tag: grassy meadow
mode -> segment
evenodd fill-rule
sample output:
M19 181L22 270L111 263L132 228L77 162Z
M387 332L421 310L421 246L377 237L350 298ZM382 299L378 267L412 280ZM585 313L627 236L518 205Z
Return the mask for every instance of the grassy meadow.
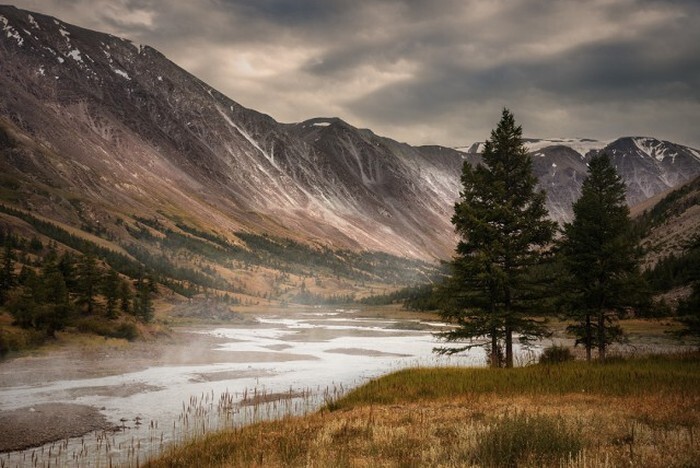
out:
M466 368L422 368L406 370L373 380L311 415L255 424L206 436L169 450L149 466L332 466L337 467L350 466L556 466L589 467L605 466L700 467L700 352L682 354L612 359L604 364L575 361L549 365L534 365L510 370Z

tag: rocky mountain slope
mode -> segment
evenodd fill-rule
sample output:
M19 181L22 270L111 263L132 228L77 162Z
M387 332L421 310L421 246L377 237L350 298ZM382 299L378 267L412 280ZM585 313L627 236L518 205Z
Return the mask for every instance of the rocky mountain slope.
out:
M4 26L0 47L0 124L4 137L2 169L14 187L12 197L27 209L75 225L101 225L104 229L118 230L113 219L160 214L188 218L191 223L229 235L236 230L266 233L341 248L380 250L411 257L433 258L449 256L453 239L449 219L463 156L457 151L441 148L415 148L357 129L337 119L315 120L294 125L281 125L268 116L246 109L181 69L153 49L115 37L75 27L43 15L2 6L0 20Z
M605 152L611 156L614 165L627 186L627 199L630 206L635 206L656 195L691 180L700 173L700 151L670 142L647 137L624 137L609 142L587 139L526 139L526 145L533 159L533 169L540 182L540 187L547 191L547 206L553 219L560 221L570 221L572 217L571 205L580 196L580 189L587 172L587 162L596 154ZM481 144L474 144L466 148L467 153L476 156L481 150Z
M402 256L427 259L450 258L456 240L449 220L459 189L459 175L464 159L474 164L479 158L477 146L464 151L441 147L413 147L352 126L341 120L320 118L294 124L281 124L268 116L243 107L175 65L156 50L120 38L72 26L51 17L3 6L0 16L0 201L96 235L120 247L134 242L135 229L146 229L139 220L150 219L150 235L162 237L167 230L183 234L183 226L217 235L242 248L250 247L239 233L266 234L318 246L383 251ZM607 145L630 188L630 203L636 203L700 172L700 156L696 150L650 139L624 138ZM541 186L548 191L548 206L554 219L569 220L571 202L578 196L586 162L595 141L532 141L533 158Z

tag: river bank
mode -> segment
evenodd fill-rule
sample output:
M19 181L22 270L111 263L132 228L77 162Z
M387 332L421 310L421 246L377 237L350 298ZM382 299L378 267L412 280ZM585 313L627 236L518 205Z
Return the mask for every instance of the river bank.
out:
M152 467L224 466L231 467L334 466L534 466L571 467L643 466L647 467L696 466L700 455L700 439L696 436L700 425L700 354L693 353L613 359L605 364L575 361L553 365L533 365L518 369L428 368L403 370L374 380L326 406L323 410L306 416L256 424L240 429L223 431L174 447L148 465Z
M120 431L102 429L85 434L91 448L75 459L56 459L55 454L67 434L59 432L53 437L55 446L43 446L42 452L53 454L46 462L73 465L101 461L128 465L159 453L163 447L220 428L244 425L263 419L314 411L330 395L338 395L379 375L412 365L478 365L484 360L481 352L450 359L436 357L431 351L437 343L432 334L443 326L431 316L396 311L383 314L376 310L290 307L257 311L243 320L206 324L187 318L188 325L171 325L171 332L154 340L130 342L81 336L62 337L50 347L0 363L0 411L9 416L22 416L33 407L50 404L83 405L93 408ZM21 424L36 424L26 431L38 435L30 445L43 444L47 439L40 436L47 420L28 419ZM14 451L0 456L7 466L20 466L27 452ZM82 442L71 439L70 453L82 453ZM9 419L6 427L21 427ZM42 406L49 413L52 406Z
M377 376L405 367L419 365L484 365L483 350L450 359L439 359L431 351L438 343L432 334L444 327L433 314L417 314L396 308L346 308L290 307L281 309L260 308L242 314L234 319L212 323L192 315L178 318L162 317L171 330L147 341L128 341L66 334L47 347L0 363L0 411L9 427L30 435L22 447L37 446L86 433L105 434L95 438L97 445L107 436L117 448L126 439L142 440L148 454L157 453L165 443L185 440L193 429L183 423L206 401L203 433L227 425L239 425L277 414L311 411L323 403L329 393L340 394ZM625 324L635 339L635 346L625 348L627 355L672 350L681 346L665 332L674 326L673 322L633 320ZM82 419L85 424L73 427L68 423L51 423L53 415L66 416L71 409L54 405L84 405L94 410ZM555 342L572 344L563 334L566 323L555 323ZM531 363L537 355L520 352L519 364ZM224 397L231 400L221 409L214 400ZM44 437L47 426L57 426L52 437ZM123 454L110 455L109 461L124 460ZM44 405L40 414L28 414L38 405ZM188 405L194 395L197 405Z

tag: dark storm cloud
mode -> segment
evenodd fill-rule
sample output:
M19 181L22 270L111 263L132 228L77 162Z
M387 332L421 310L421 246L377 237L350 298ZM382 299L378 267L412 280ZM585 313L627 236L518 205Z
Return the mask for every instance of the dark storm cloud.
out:
M698 0L456 0L335 0L20 0L17 6L51 14L78 25L122 35L158 48L177 63L245 105L264 111L285 122L321 115L337 115L355 124L412 143L464 144L487 137L503 106L511 107L529 135L612 137L630 134L648 134L700 147L700 135L694 123L700 119L700 7Z
M253 19L264 19L277 24L290 26L295 28L318 24L323 24L335 19L339 13L346 9L353 2L332 2L321 0L307 0L303 1L287 0L264 0L245 2L228 0L223 2L245 17Z

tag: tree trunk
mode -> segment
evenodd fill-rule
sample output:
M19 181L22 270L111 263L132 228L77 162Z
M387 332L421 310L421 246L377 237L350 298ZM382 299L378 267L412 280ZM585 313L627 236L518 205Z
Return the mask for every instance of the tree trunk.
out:
M512 335L513 333L510 325L506 325L505 332L505 343L506 351L505 362L506 368L513 368L513 348Z
M491 356L490 363L491 367L500 367L501 363L500 360L500 356L498 343L497 334L494 329L491 334Z
M586 313L585 338L585 344L587 361L590 362L592 359L592 354L593 334L592 330L591 317L590 313Z
M598 345L599 359L601 362L605 361L606 356L605 323L605 313L603 309L600 309L598 313Z

